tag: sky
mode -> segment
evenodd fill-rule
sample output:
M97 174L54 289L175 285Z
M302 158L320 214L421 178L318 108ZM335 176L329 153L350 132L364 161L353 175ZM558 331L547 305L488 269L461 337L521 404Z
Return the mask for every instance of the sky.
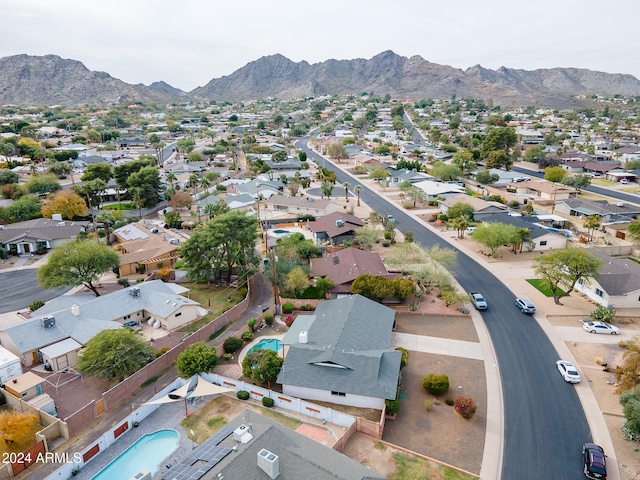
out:
M0 42L0 57L22 54L35 55L53 54L82 62L90 70L103 71L128 83L148 84L161 80L187 92L213 79L228 75L263 56L281 54L295 62L319 63L331 59L370 58L388 49L404 57L419 56L428 61L465 69L477 64L494 70L502 66L530 70L539 68L572 67L633 75L640 79L640 45L637 22L640 12L640 0L541 0L525 2L518 0L453 0L445 1L411 0L325 0L314 2L303 0L126 0L1 0L2 38Z

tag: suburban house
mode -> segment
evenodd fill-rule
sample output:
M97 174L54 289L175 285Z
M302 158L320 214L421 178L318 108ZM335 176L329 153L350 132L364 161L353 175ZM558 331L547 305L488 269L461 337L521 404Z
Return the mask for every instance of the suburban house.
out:
M219 196L213 195L207 196L198 201L198 206L203 213L205 208L209 203L215 205L222 200L230 210L248 210L255 206L256 200L254 197L248 194L223 194Z
M506 213L509 209L507 206L499 202L487 201L477 197L464 194L455 196L442 200L438 201L438 212L445 215L452 206L458 203L466 203L473 207L473 220L478 221L482 221L488 216L498 213Z
M326 252L321 258L310 258L311 276L315 278L324 277L330 278L335 286L328 290L331 299L340 298L351 295L351 285L358 276L366 274L376 276L382 276L391 279L397 277L397 274L390 274L387 270L379 254L362 250L354 247L350 247L333 253Z
M617 309L624 308L640 308L640 265L626 258L613 258L593 248L590 252L601 259L603 264L597 277L588 281L579 280L574 289L584 294L592 300L606 307L612 306Z
M447 198L459 195L465 192L465 187L455 184L444 183L427 180L415 183L414 186L424 191L427 197L426 200L431 201L435 200L439 197Z
M501 169L492 168L488 170L493 174L498 175L499 178L497 182L496 182L491 185L504 185L512 183L516 181L516 179L521 178L531 179L531 177L518 172L501 170ZM470 177L475 179L477 174L483 169L477 169L469 174Z
M77 351L96 335L104 330L122 328L125 323L132 322L141 323L153 319L153 325L166 330L174 330L195 320L207 312L196 302L179 294L189 290L176 284L165 283L160 280L155 280L97 297L81 294L59 296L36 311L32 319L0 329L0 343L3 347L19 357L23 366L42 363L49 347L49 363L53 366L66 363L72 367L77 356ZM59 362L58 357L65 356L65 362Z
M37 252L45 252L53 248L66 240L78 238L79 234L85 232L87 225L91 222L85 221L63 221L61 217L54 219L42 218L9 224L4 225L0 225L0 245L2 249L21 255L31 255Z
M145 273L162 268L173 267L179 258L180 239L173 232L151 224L128 224L113 231L119 242L120 265L119 274L125 276L137 273Z
M309 228L313 234L313 237L316 243L326 242L332 245L341 245L346 241L352 241L355 234L355 230L365 225L363 221L359 218L349 214L340 212L335 212L328 215L316 219L308 224Z
M576 197L578 192L572 187L568 187L560 184L544 181L530 181L528 182L521 182L511 183L508 187L515 189L515 193L519 195L525 195L532 199L536 199L556 201Z
M254 179L248 182L240 184L235 184L235 192L239 194L248 194L257 199L260 197L267 199L274 195L278 194L284 189L284 185L280 180L268 181Z
M228 479L267 480L271 479L286 480L312 479L317 480L384 480L386 477L317 441L260 414L247 409L241 412L212 436L196 448L164 474L162 480L199 480Z
M627 223L633 221L640 213L640 207L636 205L622 202L614 203L609 203L605 200L585 200L577 198L572 198L556 202L555 211L570 217L583 217L595 215L599 216L602 223Z
M404 169L396 170L391 168L387 170L391 173L390 174L389 181L391 185L397 185L402 183L406 181L414 184L423 181L435 181L435 177L423 172L418 172L414 169Z
M527 228L530 232L528 241L535 242L535 247L529 251L539 252L562 249L566 248L568 239L567 237L550 229L541 226L535 223L535 217L512 216L506 213L488 215L483 221L487 223L503 223L512 225L519 229ZM524 250L529 250L525 242Z
M337 205L329 199L315 199L311 197L295 197L280 195L269 198L265 203L267 212L291 215L295 216L302 215L311 215L315 217L322 217L337 211Z
M283 386L283 393L296 397L367 408L383 409L385 399L396 399L401 357L401 352L389 348L395 314L394 310L359 295L354 295L321 303L315 311L314 318L301 323L306 330L300 330L295 321L281 342L287 347L284 362L277 381Z

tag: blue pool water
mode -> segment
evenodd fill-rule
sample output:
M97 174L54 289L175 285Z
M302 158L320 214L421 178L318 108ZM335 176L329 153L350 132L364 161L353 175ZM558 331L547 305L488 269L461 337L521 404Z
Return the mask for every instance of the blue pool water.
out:
M570 230L564 229L559 229L551 227L545 227L547 230L552 232L557 233L564 236L568 238L572 237L572 234Z
M160 463L177 447L179 439L179 434L172 430L159 430L161 431L146 435L141 438L121 455L98 474L92 480L123 480L131 478L143 469L148 469L152 475L156 472Z
M273 230L273 233L279 235L285 235L290 233L289 231L280 229L277 229Z
M280 340L276 339L263 339L255 345L248 350L247 355L256 349L267 349L272 350L278 353L282 348L281 343L280 345Z

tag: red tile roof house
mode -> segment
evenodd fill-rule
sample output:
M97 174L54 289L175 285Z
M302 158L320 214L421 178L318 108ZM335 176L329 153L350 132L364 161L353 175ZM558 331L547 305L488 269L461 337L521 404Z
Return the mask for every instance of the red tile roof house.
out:
M365 225L364 221L357 217L346 213L335 212L320 218L315 221L309 223L309 228L313 234L314 239L316 243L320 243L324 242L333 245L341 245L346 241L352 241L355 234L355 230Z
M311 275L314 277L329 277L334 283L334 287L328 290L331 299L340 298L346 296L351 295L351 285L356 278L361 275L366 274L377 276L381 276L391 279L401 276L398 274L390 274L387 270L378 253L364 251L353 247L352 247L332 253L325 253L323 257L310 259L311 269Z

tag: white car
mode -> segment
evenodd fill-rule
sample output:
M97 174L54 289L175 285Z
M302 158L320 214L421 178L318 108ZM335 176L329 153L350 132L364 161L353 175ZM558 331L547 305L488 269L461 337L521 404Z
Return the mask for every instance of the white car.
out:
M583 327L587 332L595 334L601 333L604 334L618 335L620 333L618 327L599 321L588 321L583 323Z
M556 364L558 369L565 381L569 383L580 383L580 376L575 366L570 362L562 360L556 361Z
M483 310L487 309L487 302L479 292L470 292L470 297L472 302L477 310Z
M620 181L621 184L628 184L629 182L627 178L622 178Z

